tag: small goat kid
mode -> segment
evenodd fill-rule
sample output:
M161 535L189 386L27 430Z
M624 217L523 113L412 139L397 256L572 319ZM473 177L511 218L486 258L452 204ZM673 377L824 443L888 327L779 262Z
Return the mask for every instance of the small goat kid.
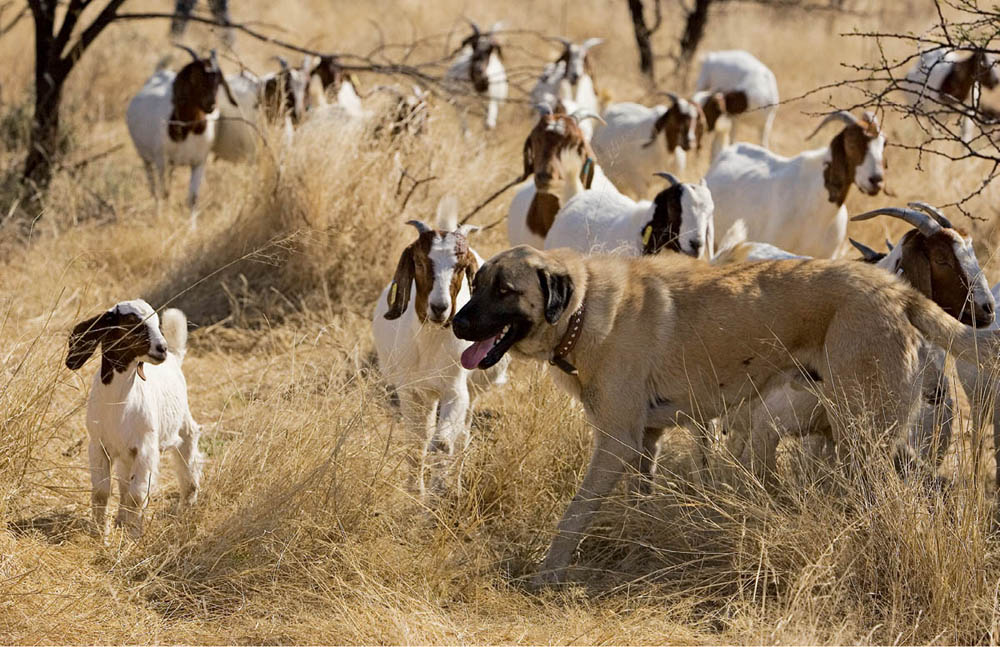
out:
M193 60L176 73L165 69L158 69L129 103L126 114L128 130L137 151L143 161L152 194L157 201L168 196L170 172L175 165L189 166L191 170L187 203L192 215L192 226L195 222L197 197L204 175L206 162L213 145L219 113L217 106L217 95L221 86L234 106L236 101L221 71L214 51L206 58L201 58L188 47L180 46L188 52Z
M411 433L411 442L416 445L410 456L416 470L416 490L425 495L424 463L429 449L436 459L452 460L467 447L473 398L477 391L506 383L506 362L487 372L472 371L462 366L461 355L471 344L455 337L450 327L453 316L470 298L472 280L483 259L468 245L468 235L478 229L470 224L455 228L455 211L444 200L439 208L437 230L415 220L407 222L418 230L418 238L402 252L392 283L383 290L374 312L373 329L380 370L387 381L396 387L404 419ZM445 474L439 469L432 473L432 491L441 491Z
M93 518L99 533L104 533L106 508L111 489L111 467L115 466L120 495L117 523L127 526L133 535L141 534L144 509L157 483L161 453L166 451L173 457L185 504L193 504L197 499L202 461L198 446L200 430L189 410L186 383L181 366L186 351L187 323L182 311L170 309L163 312L162 331L157 313L143 299L119 303L107 311L77 324L71 333L66 364L71 370L79 370L100 345L101 349L101 367L94 377L87 407L86 424L89 434L89 456L92 487Z
M453 81L470 84L476 94L488 100L485 121L486 129L492 129L496 127L500 102L506 101L508 94L508 87L506 71L503 64L501 47L493 35L494 31L498 29L498 25L494 25L488 32L482 32L475 22L468 21L474 32L462 42L457 58L447 72L446 77Z
M845 203L852 182L868 195L876 195L883 187L885 138L873 113L867 111L861 120L843 110L826 116L809 138L813 137L828 124L839 121L845 126L826 147L804 152L792 158L781 157L759 146L742 143L725 148L709 169L706 179L715 203L715 220L719 231L727 231L739 219L744 219L751 240L772 244L791 253L829 259L838 254L846 236L847 214Z
M679 173L685 170L687 153L699 145L704 122L698 106L672 93L663 93L671 99L671 106L658 105L651 108L634 103L619 103L610 105L603 115L606 125L595 130L592 140L592 145L598 160L616 187L636 200L648 196L654 173L666 169ZM658 142L662 134L662 145Z
M595 160L595 155L579 124L588 119L601 119L596 114L577 110L571 115L550 112L547 106L541 105L539 120L526 139L523 150L524 178L534 177L532 181L525 182L512 199L508 214L508 238L512 246L526 244L542 249L546 236L560 209L574 196L586 190L618 193Z
M636 202L619 193L584 191L567 202L556 218L545 240L545 249L567 247L587 253L619 253L631 256L658 254L663 248L698 258L712 257L714 243L713 208L712 197L704 183L681 183L670 173L656 173L671 184L651 201Z

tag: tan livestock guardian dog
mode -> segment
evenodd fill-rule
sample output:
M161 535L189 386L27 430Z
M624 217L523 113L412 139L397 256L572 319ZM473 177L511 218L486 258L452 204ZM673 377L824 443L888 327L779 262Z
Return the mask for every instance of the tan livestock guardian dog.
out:
M452 321L456 336L476 342L461 357L466 368L490 368L511 348L521 355L555 364L555 380L582 401L595 433L592 460L581 486L561 520L536 582L559 581L602 499L611 492L628 466L639 466L645 428L660 428L690 420L707 421L777 381L805 374L827 401L843 403L849 415L867 414L889 426L908 423L919 389L918 352L922 336L959 354L974 354L977 343L995 347L993 333L964 326L915 290L883 270L852 261L788 260L713 267L677 254L629 259L584 255L565 249L543 252L523 245L494 256L476 273L473 296Z

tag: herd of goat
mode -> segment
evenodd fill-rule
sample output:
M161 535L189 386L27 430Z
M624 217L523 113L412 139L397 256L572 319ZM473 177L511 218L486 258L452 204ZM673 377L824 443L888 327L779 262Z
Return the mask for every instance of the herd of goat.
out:
M852 184L869 196L885 187L884 134L874 113L833 112L819 123L810 139L832 124L840 128L826 144L787 158L767 149L779 100L776 75L747 51L724 51L705 54L692 97L663 92L670 102L649 107L638 103L601 103L596 92L589 54L602 40L594 37L579 44L564 40L560 57L546 65L531 94L539 118L523 143L523 181L510 203L507 226L510 245L623 256L682 254L714 266L766 261L841 257L849 221L845 203ZM400 255L394 277L375 305L373 332L381 373L396 389L411 445L415 490L441 492L452 465L468 443L473 404L479 393L507 381L508 355L485 370L476 368L490 348L458 339L451 323L470 300L483 259L468 243L477 227L457 224L457 202L447 197L439 203L435 227L413 219L417 237ZM120 521L139 533L143 509L156 482L161 450L175 457L185 501L196 500L200 476L199 429L190 414L181 366L188 330L179 310L165 310L162 323L148 303L125 301L73 328L66 364L75 371L100 347L102 367L94 379L87 413L95 521L102 530L114 464L121 493ZM193 213L209 154L231 161L251 160L257 151L261 124L279 121L290 139L301 123L314 119L363 120L373 116L336 57L309 58L265 77L223 74L213 53L205 58L188 49L193 60L177 72L159 68L128 106L127 125L157 200L165 198L170 167L191 167L188 203ZM883 253L851 240L866 262L900 278L963 324L993 330L998 287L989 288L968 236L929 203L911 202L907 207L881 208L853 217L854 221L887 215L913 227ZM777 443L784 436L831 435L816 395L791 376L770 382L750 406L750 414L725 424L728 448L741 464L767 478ZM897 433L897 467L920 465L931 471L939 466L950 441L955 407L944 367L948 351L926 340L920 350L922 383L918 418ZM984 52L925 52L908 76L913 101L966 104L975 93L999 84L994 60ZM473 27L447 73L448 82L465 86L485 104L485 128L495 127L509 90L496 31ZM957 359L958 375L971 404L973 426L993 422L995 452L1000 460L1000 410L984 365L965 357ZM708 174L694 183L679 180L688 169L686 156L711 148ZM647 478L654 472L661 429L646 429L641 470ZM685 422L707 455L707 421L690 412ZM397 95L406 114L423 109L421 89L411 97ZM557 368L572 376L573 368L558 351L552 356ZM566 333L577 334L578 319Z

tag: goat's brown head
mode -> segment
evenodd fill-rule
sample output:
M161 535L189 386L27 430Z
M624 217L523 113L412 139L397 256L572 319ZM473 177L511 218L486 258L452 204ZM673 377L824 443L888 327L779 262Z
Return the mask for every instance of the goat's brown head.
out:
M1000 77L994 67L996 62L994 57L981 49L976 49L972 55L960 61L953 62L950 69L941 82L940 92L962 102L967 101L974 84L979 83L990 89L996 88L1000 83Z
M586 74L594 78L593 68L589 56L589 50L603 42L602 38L591 38L578 45L564 38L558 38L564 48L560 56L555 62L557 68L561 62L565 69L563 77L572 87L576 86L582 76Z
M468 47L471 51L469 62L469 68L470 80L477 93L485 93L488 89L490 81L487 70L490 59L494 52L502 59L502 50L499 43L493 35L493 30L482 32L474 22L468 21L473 30L472 34L464 39L461 44L462 49Z
M526 139L523 150L524 179L533 174L537 192L552 193L553 187L565 180L570 169L586 171L587 161L596 157L579 124L585 118L601 118L593 113L579 111L571 115L560 112L553 112L546 106L539 106L540 116L539 120ZM584 178L584 185L590 185Z
M406 223L418 229L418 238L403 251L387 296L389 308L384 317L391 320L399 318L407 309L411 296L411 287L415 286L415 314L421 323L429 322L447 327L458 310L469 298L473 279L478 268L478 261L468 242L468 236L479 229L471 225L463 225L452 231L444 231L433 229L420 221L412 220Z
M340 88L347 76L338 56L334 55L325 55L320 57L319 62L311 69L310 76L318 77L325 93L335 95L339 92Z
M874 112L866 111L860 120L847 111L838 111L827 115L807 139L813 138L828 123L838 121L846 125L831 141L829 146L830 158L824 170L824 181L829 194L829 201L841 206L845 201L852 182L867 195L875 195L882 189L885 178L884 156L885 140Z
M166 360L167 343L160 330L158 314L142 299L118 303L106 312L78 323L70 335L66 366L72 370L80 369L100 345L102 349L101 380L103 384L110 384L115 372L125 372L135 361L138 377L146 379L142 366L144 362L156 365Z
M679 147L685 151L689 151L699 146L701 135L703 131L703 116L699 106L673 93L662 93L669 97L673 103L655 122L649 140L645 143L644 147L652 146L659 135L663 134L668 152L672 152Z
M293 123L300 123L310 106L310 99L308 91L308 86L310 78L310 60L307 56L300 68L291 68L283 58L277 57L282 70L269 76L264 80L263 91L263 101L267 118L273 121L283 114L287 114L291 116Z
M706 92L696 93L694 102L702 108L705 120L705 127L708 132L714 132L721 119L728 116L742 114L748 109L749 103L746 93L742 91L724 92Z
M221 70L214 49L207 58L200 58L195 51L183 45L176 45L189 53L193 60L182 68L175 77L172 90L173 109L168 125L168 134L173 141L183 141L189 133L200 134L205 131L207 123L206 118L216 110L218 92L221 85L230 103L236 106L236 102Z
M851 220L864 220L882 214L899 218L914 226L887 255L878 260L891 272L900 274L923 294L937 303L945 312L968 325L987 326L994 322L995 302L984 274L975 255L971 238L959 230L937 209L924 203L912 202L909 208L881 208L856 216Z

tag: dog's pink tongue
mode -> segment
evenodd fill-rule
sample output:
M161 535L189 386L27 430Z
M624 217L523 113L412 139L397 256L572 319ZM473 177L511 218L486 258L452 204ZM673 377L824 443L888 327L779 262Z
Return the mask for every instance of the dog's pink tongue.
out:
M486 339L486 340L475 342L461 354L461 363L464 368L468 370L474 370L493 347L496 336Z

